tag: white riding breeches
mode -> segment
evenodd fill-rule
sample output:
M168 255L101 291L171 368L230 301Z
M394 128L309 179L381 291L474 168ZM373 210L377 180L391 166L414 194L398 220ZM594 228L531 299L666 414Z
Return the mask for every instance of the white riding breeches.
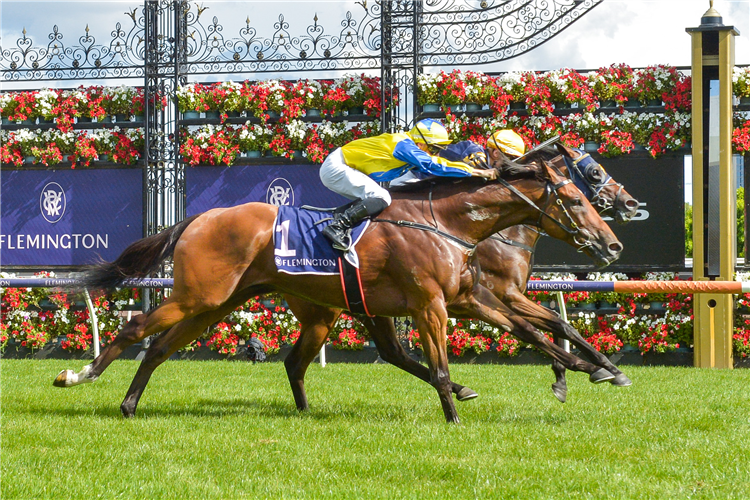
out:
M339 148L330 153L322 165L319 172L320 178L324 186L337 193L352 200L357 199L378 198L384 200L389 206L391 203L391 197L389 192L364 173L346 165L341 149Z

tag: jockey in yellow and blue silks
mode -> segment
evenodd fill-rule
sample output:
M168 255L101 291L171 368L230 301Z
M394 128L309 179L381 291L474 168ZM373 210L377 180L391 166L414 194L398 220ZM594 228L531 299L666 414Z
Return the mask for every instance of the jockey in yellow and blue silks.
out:
M463 162L451 161L430 155L433 146L451 143L445 126L436 121L427 119L419 122L407 133L384 134L377 136L355 140L332 152L321 166L320 177L323 184L334 192L356 201L342 212L336 214L332 223L323 230L323 234L333 242L334 249L348 250L351 244L349 230L362 219L377 215L391 203L391 197L387 190L381 187L378 183L392 180L411 170L415 170L428 175L459 177L475 176L494 179L494 171L475 169Z
M487 139L486 148L469 140L447 145L438 152L440 157L452 162L462 162L473 167L483 169L487 168L502 169L505 165L504 161L506 157L512 160L523 156L525 152L525 144L522 137L512 130L508 129L494 131ZM430 176L421 172L411 171L391 182L390 186L403 186Z

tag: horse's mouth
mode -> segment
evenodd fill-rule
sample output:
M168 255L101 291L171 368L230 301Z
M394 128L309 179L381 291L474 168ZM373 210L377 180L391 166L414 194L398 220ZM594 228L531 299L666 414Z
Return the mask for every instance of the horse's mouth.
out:
M617 211L614 217L615 221L619 224L625 224L629 222L633 219L637 212L635 211L629 212Z
M625 224L632 220L633 214L618 212L615 215L615 221L619 224Z
M597 270L606 268L607 267L612 263L617 260L617 258L613 258L611 259L602 257L602 258L597 259L595 263Z
M594 245L590 247L587 253L594 262L597 269L602 269L608 266L619 259L621 252L604 252L602 248L598 245Z
M622 203L617 203L614 212L614 218L618 224L624 224L632 220L636 215L640 206L638 201L634 199L630 199Z

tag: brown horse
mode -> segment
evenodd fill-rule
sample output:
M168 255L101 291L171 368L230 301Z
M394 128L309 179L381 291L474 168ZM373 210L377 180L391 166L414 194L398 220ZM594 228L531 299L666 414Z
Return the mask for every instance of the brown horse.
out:
M552 311L528 299L524 294L531 271L531 261L536 244L541 235L538 229L523 224L506 229L479 243L476 251L481 271L480 283L508 308L536 328L552 332L555 337L570 340L588 360L615 375L609 382L617 386L631 386L629 378L593 347L571 326ZM600 213L610 215L621 224L628 221L636 214L638 202L597 163L581 151L558 145L559 153L569 157L572 168L571 173L556 149L548 148L538 151L531 157L530 161L550 161L566 175L573 178L590 200L600 209ZM303 333L298 341L302 346L286 359L287 373L300 409L307 408L307 402L304 392L304 373L327 337L328 331L325 326L329 320L334 323L341 311L311 304L295 297L286 297L290 308L301 322ZM381 358L429 383L429 370L409 357L398 341L392 318L360 318L378 347ZM564 365L553 357L553 369L557 380L552 386L555 396L562 402L566 401L567 391ZM460 402L478 396L471 389L452 382L452 390ZM515 327L510 333L520 338L529 337L522 327ZM317 322L320 326L314 329L306 329L307 322ZM313 339L305 339L307 331L314 332ZM454 317L460 314L449 307L449 311ZM532 335L532 339L540 338Z
M524 321L511 313L507 317L498 312L507 309L490 294L470 293L479 276L475 266L474 245L505 228L522 223L539 224L548 234L583 248L599 265L606 265L618 258L623 246L572 182L544 163L523 176L484 183L473 179L444 182L429 191L398 195L382 217L438 225L443 233L423 231L388 223L372 223L358 244L362 283L371 313L378 316L411 316L422 335L423 347L429 367L430 383L437 390L447 422L459 422L451 394L445 338L448 307L470 311L474 316L509 330ZM174 258L174 286L172 294L154 310L132 319L94 361L78 373L66 369L56 377L54 385L64 387L94 381L127 346L155 333L164 332L151 344L120 408L126 418L134 415L140 397L154 369L178 349L198 337L203 330L255 295L277 291L340 310L346 306L338 276L292 275L278 272L274 262L273 234L277 208L267 204L251 203L235 207L212 210L184 221L158 234L135 242L113 262L93 266L82 278L89 288L105 288L121 285L128 278L144 277L153 272L172 254ZM589 373L593 381L613 375L550 344L550 353L568 368ZM322 318L308 322L307 331L330 326L336 317ZM302 348L298 342L291 354Z

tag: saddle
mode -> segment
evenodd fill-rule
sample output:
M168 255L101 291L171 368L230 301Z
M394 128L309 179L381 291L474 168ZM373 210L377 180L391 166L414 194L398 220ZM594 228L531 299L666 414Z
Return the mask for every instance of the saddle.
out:
M327 209L305 206L299 208L282 206L279 210L275 223L274 238L274 260L278 271L290 274L339 275L349 311L354 314L369 314L362 287L356 244L364 233L370 222L369 220L363 221L352 229L352 248L346 252L334 249L322 233L325 223L332 220L331 214L337 209Z

